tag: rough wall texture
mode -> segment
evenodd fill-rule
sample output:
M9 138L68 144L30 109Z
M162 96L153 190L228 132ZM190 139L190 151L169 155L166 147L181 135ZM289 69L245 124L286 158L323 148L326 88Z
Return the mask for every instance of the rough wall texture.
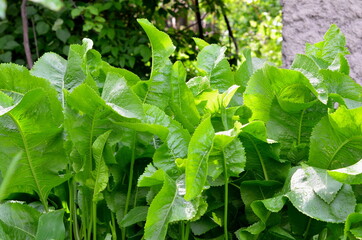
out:
M283 62L285 67L289 67L293 60L295 54L304 52L305 42L315 43L323 40L323 36L331 24L336 24L346 36L347 42L347 46L351 54L346 56L349 61L351 68L350 76L362 85L362 0L280 0L283 7Z

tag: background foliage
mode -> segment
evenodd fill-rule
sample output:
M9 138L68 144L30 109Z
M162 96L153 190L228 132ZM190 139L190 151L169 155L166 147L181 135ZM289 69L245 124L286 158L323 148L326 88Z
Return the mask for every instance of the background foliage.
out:
M100 50L104 60L113 65L139 72L142 78L147 78L150 71L150 60L151 54L146 36L137 23L136 18L146 18L153 22L155 26L167 32L179 49L172 57L176 60L181 60L192 75L195 71L192 62L196 57L196 48L191 37L201 37L210 43L221 43L229 47L227 54L232 65L236 65L241 56L237 51L249 45L254 56L258 57L262 56L277 65L281 65L281 8L278 0L220 0L216 1L204 0L199 0L200 13L203 29L202 35L198 32L195 1L189 0L129 0L125 1L111 0L77 1L65 0L63 8L59 11L55 12L41 5L31 2L27 2L27 11L29 23L29 38L32 57L34 61L46 52L51 51L67 57L70 44L80 44L83 37L87 37L93 40L96 48ZM7 2L6 18L0 22L0 62L14 62L21 65L26 65L23 46L22 25L20 14L21 0ZM232 42L225 21L225 15L228 19L238 50Z

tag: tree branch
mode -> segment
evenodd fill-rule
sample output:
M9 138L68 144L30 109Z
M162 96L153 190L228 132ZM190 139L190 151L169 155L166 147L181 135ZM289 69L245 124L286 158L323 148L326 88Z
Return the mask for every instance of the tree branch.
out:
M196 19L198 26L199 34L199 38L203 39L204 38L203 36L203 32L202 21L200 11L199 5L199 1L197 0L195 0L195 7Z
M33 65L31 52L30 49L29 43L28 28L28 22L26 8L26 4L27 0L22 0L21 9L22 26L23 32L23 44L26 56L27 64L29 69L31 69Z
M224 20L226 24L228 30L229 36L233 42L233 43L235 47L235 51L236 57L237 59L239 51L238 49L238 45L236 40L233 34L233 32L229 21L224 7L223 4L220 4L220 6Z

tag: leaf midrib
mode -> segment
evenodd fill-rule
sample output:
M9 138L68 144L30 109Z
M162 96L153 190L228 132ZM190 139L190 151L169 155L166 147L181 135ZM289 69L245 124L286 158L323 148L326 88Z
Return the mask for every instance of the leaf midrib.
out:
M10 113L9 114L9 115L16 125L18 129L22 139L24 145L24 149L26 154L26 158L28 162L29 167L35 183L36 187L38 191L39 196L47 212L47 205L45 201L45 197L42 192L40 186L38 178L33 165L32 163L32 159L28 145L28 143L20 124L16 118Z
M268 181L269 179L267 171L265 167L264 159L263 158L258 148L252 138L247 134L247 136L251 142L257 153L259 160L261 164L264 175L265 180Z
M334 161L334 159L337 155L340 150L346 145L350 142L354 140L361 140L362 142L362 135L357 135L359 136L354 136L347 139L341 144L333 154L329 162L327 169L329 169Z
M165 225L166 219L168 222L169 218L169 215L171 211L172 207L174 203L178 193L177 194L177 189L175 188L174 196L170 204L170 206L167 211L166 216L168 217L163 218L163 219L161 222L163 227ZM162 230L162 226L158 232L157 230L158 234L156 235L159 237ZM165 181L167 181L166 179L165 177ZM167 184L166 182L163 184Z

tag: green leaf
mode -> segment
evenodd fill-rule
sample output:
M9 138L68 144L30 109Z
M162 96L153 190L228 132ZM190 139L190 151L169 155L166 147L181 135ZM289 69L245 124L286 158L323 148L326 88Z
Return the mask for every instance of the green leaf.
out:
M196 198L202 191L206 180L208 169L208 159L210 152L212 148L213 140L215 133L213 127L211 123L210 116L209 118L204 119L196 129L190 140L186 165L186 192L185 199L190 200Z
M157 149L155 153L154 159L154 163L158 168L162 168L168 173L170 171L174 171L176 166L174 162L177 158L184 158L187 156L188 146L190 139L190 134L187 130L183 129L181 125L177 121L173 120L160 109L158 107L146 104L144 104L145 115L145 119L140 123L136 123L118 122L116 124L133 129L137 131L145 132L149 132L156 135L162 139L166 144Z
M35 240L50 240L48 239L57 240L61 240L65 239L66 233L65 234L65 229L63 221L64 214L64 210L56 210L58 211L54 211L46 213L40 216L36 235Z
M211 44L208 43L204 40L200 38L194 37L193 39L195 42L197 46L200 50L200 51L205 47Z
M189 88L195 97L199 95L201 93L206 90L211 90L210 82L208 78L207 77L203 77L199 76L191 79L186 83L188 88Z
M176 120L183 124L190 132L193 132L196 127L199 123L200 119L200 115L196 107L195 101L192 93L189 89L186 84L186 71L184 67L181 62L177 62L172 66L171 87L171 100L170 104L171 108L175 115Z
M181 177L175 181L170 178L167 174L164 174L164 181L163 186L161 190L156 196L153 200L149 208L146 221L145 230L145 236L144 234L146 240L155 240L164 239L167 232L168 224L174 222L184 220L190 220L196 215L197 211L197 207L194 202L186 201L183 197L185 193L185 185L184 181Z
M245 163L246 163L245 152L243 145L237 137L240 131L240 126L235 125L237 126L227 131L219 132L216 133L214 139L213 147L209 157L208 164L208 170L209 174L214 180L219 177L222 172L230 177L238 177L241 172L244 171ZM226 166L226 169L223 167Z
M107 186L108 182L108 168L106 164L102 155L103 155L104 148L107 140L111 132L111 130L110 130L105 133L99 136L94 142L92 146L93 156L95 163L96 166L94 172L94 181L95 179L93 194L93 201L98 201L101 199L100 194Z
M138 97L127 85L125 78L113 73L108 73L105 82L102 94L102 97L107 103L110 107L122 116L129 118L133 118L142 119L144 116L142 104L141 100Z
M277 196L270 198L262 200L257 200L251 203L251 207L255 214L260 218L263 223L266 223L269 217L271 211L275 213L281 211L281 210L285 204L286 200L286 197L282 195L277 195Z
M341 53L339 53L332 63L328 68L329 69L333 71L337 71L342 73L349 76L350 68L348 61L345 56Z
M351 233L352 233L354 237L358 238L357 239L362 237L361 226L362 220L362 216L361 212L354 212L356 213L351 213L348 217L345 223L344 230L344 239L347 240L350 232ZM357 207L358 208L359 204Z
M10 165L9 165L5 175L3 175L3 179L0 186L0 200L2 200L7 196L6 191L7 193L7 190L11 184L12 179L15 174L18 167L19 162L22 156L23 152L20 152L11 160Z
M5 240L24 239L29 240L35 238L38 224L38 220L41 214L33 208L27 205L19 203L13 203L7 202L9 203L0 204L0 238Z
M347 108L354 108L362 106L362 86L357 83L352 79L348 76L341 73L328 70L320 70L320 73L323 78L328 90L329 96L333 93L337 94L342 97L346 104ZM352 104L351 99L353 102Z
M61 106L60 102L56 98L56 92L49 82L44 79L32 76L29 74L29 70L22 66L14 64L0 64L0 76L1 80L0 85L0 91L11 97L14 101L14 105L20 101L24 94L33 89L41 88L45 90L46 94L49 98L49 102L51 111L53 115L53 120L60 124L61 124L63 117L62 118Z
M125 216L120 223L121 227L128 227L132 225L142 221L146 221L147 214L149 207L147 206L137 206L129 211Z
M283 182L286 177L288 169L290 168L290 163L286 162L281 162L279 158L280 144L272 141L265 142L258 139L250 135L251 134L241 132L240 139L245 149L246 157L247 161L246 162L245 170L253 173L256 180L274 180Z
M239 87L240 86L234 85L233 85L221 94L219 94L217 90L210 91L206 91L200 94L196 99L196 103L199 104L203 102L206 102L204 109L204 111L208 112L212 114L219 113L221 113L222 109L226 109L229 104L237 91Z
M323 80L323 78L319 72L321 68L318 65L312 58L302 54L297 54L292 64L291 69L299 71L305 75L318 93L318 99L325 104L327 104L328 98L328 92L326 84Z
M39 35L43 35L47 33L48 31L49 33L50 27L47 23L46 23L42 21L41 21L37 23L36 26L36 30Z
M302 74L300 72L286 69L279 69L270 65L266 65L252 76L244 93L244 97L245 105L251 109L253 113L251 120L261 120L267 122L270 117L270 109L275 97L282 109L287 112L298 112L312 106L315 102L315 98L318 94L307 78Z
M204 75L208 77L210 81L211 86L216 89L218 89L221 93L227 90L231 86L233 85L234 81L234 77L229 64L227 60L224 55L227 48L212 44L203 48L200 52L197 57L197 67L203 71Z
M362 158L361 160L354 164L350 166L344 167L346 168L341 168L329 171L327 171L329 175L338 181L347 184L362 184Z
M87 52L93 47L93 43L90 39L84 38L82 41L82 45L73 44L69 46L68 60L66 70L64 77L64 88L70 91L82 83L87 79L87 59L86 61Z
M362 107L349 110L342 106L333 113L323 118L315 127L312 133L310 144L310 151L308 163L309 165L321 168L330 169L342 168L354 164L361 159L362 151Z
M247 240L256 238L252 235L257 235L264 231L266 227L264 223L260 221L246 228L242 228L236 231L235 234L238 239L239 240Z
M59 11L64 5L62 1L63 0L30 0L30 1L41 4L42 5L45 7L50 9L54 11Z
M6 173L11 157L21 151L25 152L24 153L18 165L17 174L12 176L11 184L3 194L9 194L13 192L30 192L35 191L39 196L46 209L47 207L47 197L51 189L56 186L67 180L66 176L60 177L57 171L63 171L66 166L66 160L63 149L63 142L61 136L62 129L60 128L59 119L53 119L58 113L53 114L49 97L45 93L42 89L36 89L26 93L19 104L0 118L0 132L2 133L0 137L0 153L3 159L0 165L1 172ZM53 161L49 164L50 157Z
M297 209L306 215L321 221L337 223L344 222L349 214L353 213L356 205L356 200L353 192L351 186L340 183L329 176L326 170L305 166L305 167L297 169L290 179L290 191L286 195Z
M67 65L67 61L60 56L54 53L45 53L42 57L37 60L30 71L30 74L34 76L46 79L54 86L58 93L60 101L64 104L64 97L63 88L70 88L67 86L65 86L64 80L64 76L66 71Z
M321 59L329 64L333 62L333 61L340 52L344 55L349 54L349 53L348 49L344 46L346 45L346 41L345 37L341 32L339 28L336 25L332 24L329 29L325 34L324 37L324 41L316 43L317 44L312 45L310 44L306 44L306 48L305 50L307 55L310 56Z
M148 82L141 82L140 85L146 87L146 90L141 94L144 102L150 104L155 105L164 110L168 104L170 96L170 84L169 80L171 76L172 62L168 59L174 51L175 47L172 42L169 36L165 33L160 31L153 26L148 20L144 19L138 19L138 24L139 23L146 33L151 43L152 51L152 67L150 79Z
M241 197L245 206L245 213L248 221L251 222L255 222L259 220L256 216L252 210L251 205L254 201L258 200L262 200L273 197L273 196L276 192L282 185L282 183L275 181L266 181L251 180L247 181L243 181L240 186L240 191Z
M243 53L245 59L241 64L237 70L236 70L234 78L235 78L235 84L240 85L239 92L243 93L245 90L248 82L253 73L257 70L263 67L265 61L262 60L257 58L252 58L250 49L245 49L244 48Z
M64 45L70 37L71 35L68 29L64 28L66 29L58 29L56 32L56 34L57 38L63 42Z
M293 112L289 113L284 111L275 100L274 100L271 106L270 113L270 120L266 123L267 135L268 137L280 143L281 147L280 152L280 159L287 159L293 163L297 163L308 159L310 137L314 128L321 118L327 115L327 108L323 103L318 102L311 107L298 112Z

